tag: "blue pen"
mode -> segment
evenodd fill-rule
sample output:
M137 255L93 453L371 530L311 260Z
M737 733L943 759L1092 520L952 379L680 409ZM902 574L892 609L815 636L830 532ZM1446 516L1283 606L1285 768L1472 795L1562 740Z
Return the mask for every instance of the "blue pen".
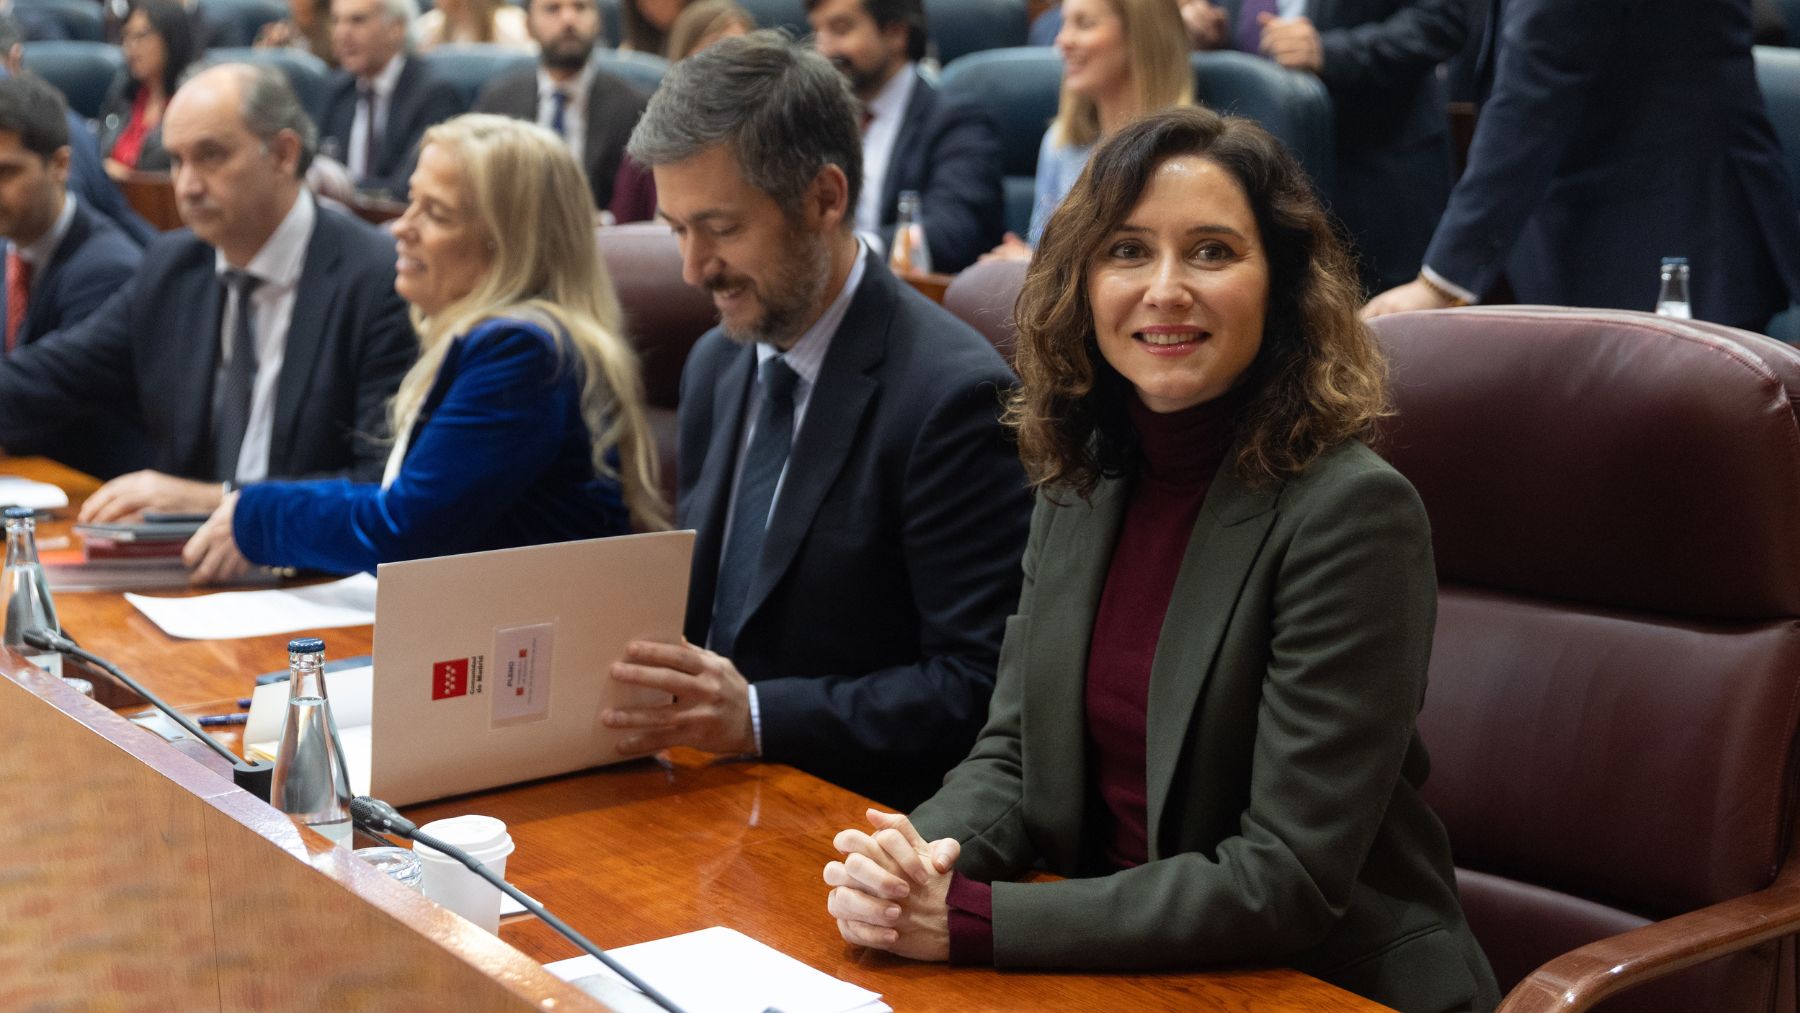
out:
M228 726L246 724L248 717L248 713L233 713L235 714L212 715L203 716L197 719L197 723L203 727Z

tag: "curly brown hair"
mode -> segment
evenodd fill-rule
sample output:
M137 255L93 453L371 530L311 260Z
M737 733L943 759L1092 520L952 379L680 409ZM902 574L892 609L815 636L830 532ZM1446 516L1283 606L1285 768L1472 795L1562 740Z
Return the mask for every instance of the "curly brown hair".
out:
M1170 158L1196 155L1220 166L1238 182L1249 201L1269 262L1269 296L1261 349L1238 385L1246 391L1246 405L1235 421L1236 473L1252 486L1266 486L1298 473L1325 451L1348 440L1372 438L1377 420L1388 413L1386 364L1358 313L1362 296L1355 269L1300 165L1278 140L1250 120L1195 107L1168 110L1139 119L1102 144L1047 225L1016 302L1018 388L1007 405L1006 422L1015 430L1025 468L1034 485L1088 496L1102 479L1125 475L1135 468L1137 442L1125 409L1132 387L1099 352L1086 280L1096 253L1137 204L1157 167Z

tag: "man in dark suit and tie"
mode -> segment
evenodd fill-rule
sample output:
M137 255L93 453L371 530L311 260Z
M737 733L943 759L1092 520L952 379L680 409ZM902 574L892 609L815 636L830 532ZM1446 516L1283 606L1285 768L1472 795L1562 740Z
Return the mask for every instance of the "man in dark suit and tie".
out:
M474 110L533 121L563 137L588 175L597 208L606 210L613 201L614 186L629 135L643 111L648 98L622 79L600 71L591 57L602 29L601 17L594 0L530 0L526 8L528 29L540 47L539 66L499 76L483 87Z
M1374 298L1365 315L1478 302L1504 277L1519 302L1648 310L1657 303L1661 258L1686 257L1692 263L1691 306L1695 318L1756 330L1800 296L1800 216L1753 70L1751 0L1694 3L1687 0L1492 0L1477 78L1485 99L1462 177L1431 242L1419 278Z
M850 219L861 181L855 102L843 80L819 54L770 31L720 42L674 65L634 133L629 153L653 171L665 216L681 241L685 281L711 290L722 324L699 341L686 361L679 410L679 523L697 529L684 646L635 643L612 669L615 680L671 693L673 705L606 712L611 727L636 729L621 749L639 754L679 744L789 763L891 805L910 806L929 794L969 748L986 715L1005 617L1016 604L1030 503L1020 464L996 416L1013 376L985 339L895 278L852 230Z
M465 111L452 85L434 76L426 63L407 54L407 36L416 11L414 0L333 0L331 5L333 50L341 69L335 73L319 125L322 142L331 158L342 162L359 189L405 200L419 140L427 128Z
M416 340L394 287L393 241L367 225L316 205L300 182L313 148L313 127L279 69L228 64L205 70L182 87L168 105L162 129L174 164L174 186L186 230L164 234L150 245L135 276L85 320L0 360L0 447L32 442L52 428L110 405L130 413L149 435L152 468L109 481L83 506L83 520L114 520L146 511L211 512L231 485L270 478L343 476L379 479L388 449L380 443L388 401L416 354Z
M72 156L63 99L52 86L33 76L0 78L0 235L6 238L5 287L0 292L0 322L6 355L39 341L54 340L62 330L87 316L132 277L142 256L139 247L106 218L83 206L68 187ZM40 441L8 445L9 452L45 454L96 477L110 478L143 465L149 457L141 431L124 415L110 406L93 418L49 430Z
M1329 204L1350 233L1368 289L1377 292L1415 277L1451 187L1452 159L1444 92L1436 68L1460 51L1468 34L1466 0L1242 0L1229 6L1230 28L1200 13L1211 6L1203 0L1191 0L1182 11L1197 46L1228 44L1246 52L1263 55L1286 68L1318 77L1330 92L1335 106L1335 185Z
M920 0L807 0L806 7L819 51L844 74L862 105L864 188L853 210L855 227L891 248L902 191L919 192L932 270L953 273L962 270L998 243L1003 233L1002 155L997 129L986 112L975 104L942 96L919 73L915 62L924 56L927 38L925 16Z

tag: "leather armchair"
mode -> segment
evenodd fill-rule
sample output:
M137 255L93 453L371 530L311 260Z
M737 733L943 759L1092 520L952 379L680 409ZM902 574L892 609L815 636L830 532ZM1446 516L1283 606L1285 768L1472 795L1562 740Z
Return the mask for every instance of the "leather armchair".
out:
M1795 746L1800 710L1800 351L1755 334L1635 313L1516 306L1395 315L1373 323L1391 361L1396 410L1380 448L1421 492L1431 521L1440 582L1438 627L1421 727L1434 764L1424 792L1451 832L1463 905L1502 982L1506 1011L1585 1009L1613 995L1604 1010L1795 1010L1793 933L1800 929L1800 872L1791 850L1797 816Z
M677 240L666 225L650 222L597 228L597 245L624 310L626 332L639 354L644 380L650 426L657 443L662 482L672 503L675 491L676 408L679 398L681 372L688 354L701 335L717 323L718 316L709 294L684 282Z

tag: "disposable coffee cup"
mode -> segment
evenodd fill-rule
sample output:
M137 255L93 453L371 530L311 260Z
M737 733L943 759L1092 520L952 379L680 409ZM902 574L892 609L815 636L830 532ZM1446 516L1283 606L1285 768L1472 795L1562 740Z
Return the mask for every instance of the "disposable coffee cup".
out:
M456 860L416 841L413 852L423 866L423 892L425 896L455 912L490 933L497 933L502 893ZM514 850L514 844L503 821L489 816L467 815L434 821L419 828L423 833L464 851L499 877L504 877L507 856Z

